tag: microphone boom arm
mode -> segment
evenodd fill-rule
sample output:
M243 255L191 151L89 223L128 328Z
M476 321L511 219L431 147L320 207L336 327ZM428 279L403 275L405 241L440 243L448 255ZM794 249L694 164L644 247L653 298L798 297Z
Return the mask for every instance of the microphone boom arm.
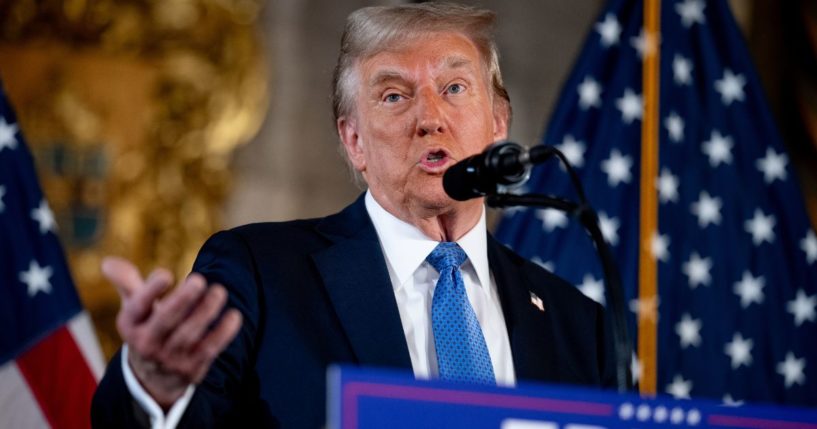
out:
M617 387L619 392L626 392L632 390L632 382L629 365L632 351L627 326L623 292L620 274L608 245L599 226L597 214L587 202L583 189L577 175L565 156L557 149L551 146L540 145L530 149L525 156L520 157L520 161L528 165L539 164L555 154L565 166L581 202L578 204L563 198L539 194L516 194L500 193L486 196L486 203L491 207L525 206L553 208L577 217L592 239L601 263L604 277L606 302L609 303L613 336Z

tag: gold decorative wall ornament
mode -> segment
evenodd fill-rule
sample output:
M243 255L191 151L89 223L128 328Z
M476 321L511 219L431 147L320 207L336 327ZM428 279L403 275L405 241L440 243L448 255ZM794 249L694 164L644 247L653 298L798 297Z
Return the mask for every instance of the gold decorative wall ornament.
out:
M109 357L120 342L113 323L120 302L113 288L100 276L99 265L103 255L118 254L134 260L145 271L161 265L172 269L178 277L187 273L202 242L220 226L220 210L230 184L230 163L233 149L251 139L259 128L267 109L267 73L257 26L262 0L212 0L48 1L19 0L0 2L0 75L17 110L20 124L36 158L41 180L59 224L61 236L80 295L95 320L103 347Z

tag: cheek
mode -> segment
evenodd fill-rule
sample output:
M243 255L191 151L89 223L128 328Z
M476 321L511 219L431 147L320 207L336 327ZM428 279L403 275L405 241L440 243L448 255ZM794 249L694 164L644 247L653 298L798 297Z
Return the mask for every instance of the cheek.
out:
M380 141L390 144L400 139L411 138L414 132L414 123L412 117L406 113L399 115L389 115L370 120L371 125L370 132L372 137Z
M374 168L376 162L381 170L392 169L396 169L408 159L410 154L413 134L413 127L407 121L402 118L389 118L391 119L380 121L371 121L371 126L367 128L368 142L369 144L366 153L366 157L369 161L369 168Z
M492 113L483 108L474 107L461 110L457 116L455 128L459 130L461 143L466 146L481 149L494 141L495 137L495 122Z

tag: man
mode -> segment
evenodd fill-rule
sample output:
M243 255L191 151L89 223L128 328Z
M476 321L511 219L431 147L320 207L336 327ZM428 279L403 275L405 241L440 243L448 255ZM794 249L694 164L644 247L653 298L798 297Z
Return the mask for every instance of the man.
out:
M490 12L456 5L424 4L360 9L348 17L335 76L334 108L338 132L350 164L368 184L368 192L340 213L321 219L250 225L218 233L203 246L190 276L165 298L159 295L172 283L168 272L156 271L143 281L134 267L124 260L107 259L102 269L123 296L117 326L127 345L113 360L96 394L92 416L97 426L176 425L194 427L258 425L268 427L318 427L325 423L325 369L331 362L403 368L421 378L436 377L512 385L519 379L602 385L612 384L612 361L601 308L561 280L496 243L487 233L482 199L456 203L442 189L442 175L451 165L506 137L511 112L492 38L494 15ZM471 362L463 367L451 364L452 353Z

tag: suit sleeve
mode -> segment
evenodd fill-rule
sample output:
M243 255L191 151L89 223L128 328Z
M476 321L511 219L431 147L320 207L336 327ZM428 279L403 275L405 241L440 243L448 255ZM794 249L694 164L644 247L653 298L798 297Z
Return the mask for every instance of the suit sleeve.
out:
M268 416L262 416L263 408L259 401L257 377L253 374L256 340L261 312L258 303L262 302L253 257L243 240L234 232L223 231L210 238L201 249L192 271L203 273L209 284L220 283L228 290L228 306L238 309L242 313L243 323L236 337L214 362L202 383L198 386L179 424L179 428L201 428L233 425L241 427L267 422L269 427L275 425ZM92 422L94 427L117 427L126 428L149 427L149 419L130 394L123 378L119 354L111 361L96 392L92 406Z

